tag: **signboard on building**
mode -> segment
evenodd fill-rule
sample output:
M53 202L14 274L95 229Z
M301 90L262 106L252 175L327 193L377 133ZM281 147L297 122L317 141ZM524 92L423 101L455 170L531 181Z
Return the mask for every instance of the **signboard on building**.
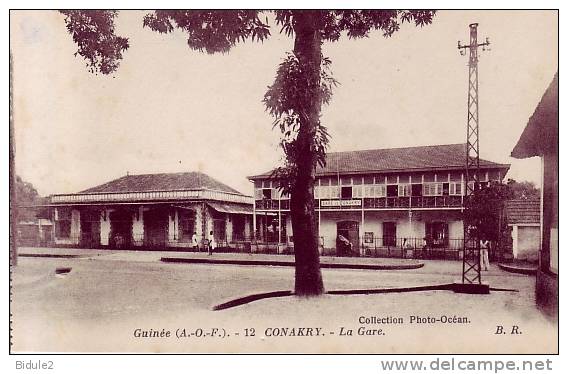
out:
M351 200L322 200L321 203L321 207L336 207L355 206L361 206L361 200L359 199L353 199Z

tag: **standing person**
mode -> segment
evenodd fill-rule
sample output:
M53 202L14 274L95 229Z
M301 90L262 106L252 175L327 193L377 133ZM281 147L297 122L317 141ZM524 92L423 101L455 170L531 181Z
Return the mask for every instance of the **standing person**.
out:
M483 239L480 243L480 253L481 261L480 266L482 266L486 272L487 270L488 272L489 264L489 259L488 255L489 247L489 242L487 239Z
M210 231L208 239L208 255L212 255L212 252L215 247L215 243L214 238L213 231Z
M194 232L191 239L194 250L198 250L199 248L198 243L198 239L197 234L198 233Z

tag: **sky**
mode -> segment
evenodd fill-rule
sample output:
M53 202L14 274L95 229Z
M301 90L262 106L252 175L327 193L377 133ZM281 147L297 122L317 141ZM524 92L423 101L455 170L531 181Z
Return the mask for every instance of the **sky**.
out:
M117 19L117 34L129 38L130 45L117 72L110 76L90 74L81 56L74 57L76 47L66 30L62 15L54 11L11 11L10 40L14 63L13 76L16 173L35 186L40 194L73 193L130 174L201 171L247 194L252 194L252 185L245 177L270 170L281 162L282 154L278 147L279 133L262 103L263 94L274 79L278 65L293 46L293 40L273 28L271 37L262 43L244 42L223 55L209 55L190 50L183 32L163 35L142 28L143 11L121 11ZM344 37L337 42L324 44L323 53L331 59L333 75L340 82L329 106L323 108L322 121L332 136L329 151L337 151L459 143L466 142L468 59L457 51L457 41L468 44L470 23L479 22L479 40L491 39L491 51L480 51L479 73L480 101L480 152L483 159L512 164L508 177L540 183L540 159L513 160L509 155L558 67L558 21L556 11L510 11L439 11L431 25L420 28L405 24L392 38L384 38L380 32L372 32L368 38L353 40Z

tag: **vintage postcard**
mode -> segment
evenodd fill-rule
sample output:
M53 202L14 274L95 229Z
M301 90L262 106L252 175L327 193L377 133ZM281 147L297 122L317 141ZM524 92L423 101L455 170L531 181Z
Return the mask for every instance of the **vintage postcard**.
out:
M558 354L558 10L394 10L10 10L11 353L191 353Z

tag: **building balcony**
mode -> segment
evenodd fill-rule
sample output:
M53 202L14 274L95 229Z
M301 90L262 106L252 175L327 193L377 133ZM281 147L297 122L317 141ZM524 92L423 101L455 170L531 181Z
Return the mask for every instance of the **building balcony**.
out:
M288 210L290 209L290 205L289 200L288 200L263 199L265 200L256 200L255 202L255 206L257 210Z
M346 210L377 209L407 209L411 208L418 209L447 208L461 208L463 205L463 196L415 196L411 197L392 197L370 198L336 199L327 199L315 200L315 209ZM264 199L255 201L255 208L260 211L267 210L277 211L278 210L289 210L289 200Z
M415 196L411 197L395 197L373 198L364 198L364 208L369 209L378 209L383 208L387 209L398 208L443 208L462 207L463 203L462 196Z

